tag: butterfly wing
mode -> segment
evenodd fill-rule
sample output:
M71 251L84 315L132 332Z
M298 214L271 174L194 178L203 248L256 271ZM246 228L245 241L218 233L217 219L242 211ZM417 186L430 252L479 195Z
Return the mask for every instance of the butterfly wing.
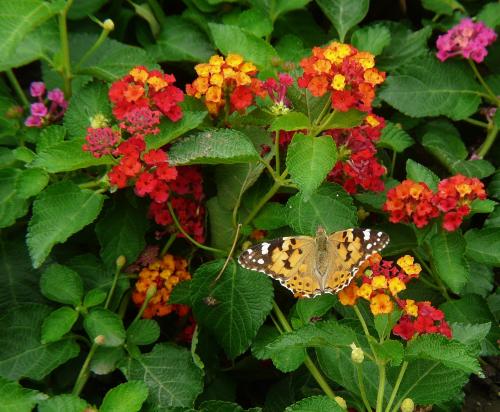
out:
M318 279L313 273L315 254L315 242L314 238L306 236L298 236L296 237L282 237L255 245L245 251L240 255L238 260L241 266L248 269L262 272L277 280L296 295L301 296L313 296L320 292L320 285Z
M328 238L328 255L331 260L325 284L325 288L324 292L331 293L336 293L348 286L354 277L359 268L371 255L380 251L389 243L389 237L386 233L379 231L367 229L349 229L332 233Z

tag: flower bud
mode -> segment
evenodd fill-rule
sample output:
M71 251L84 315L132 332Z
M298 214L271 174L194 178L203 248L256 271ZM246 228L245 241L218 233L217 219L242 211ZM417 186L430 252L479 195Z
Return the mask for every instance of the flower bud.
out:
M108 119L101 113L97 113L96 115L90 118L90 127L94 129L100 128L109 126L108 125Z
M350 346L352 350L351 355L351 360L355 363L361 364L362 363L364 359L364 355L363 350L359 347L356 346L353 342Z
M412 412L415 410L415 406L413 400L409 398L405 398L407 399L404 399L401 405L401 411L404 412Z
M125 264L126 263L126 259L125 256L121 255L116 259L116 264L117 268L121 269Z
M110 31L114 30L114 24L113 20L109 19L105 19L102 25L102 26L104 30Z
M148 288L146 292L146 300L150 300L156 293L157 292L157 288L156 284L151 284Z
M340 396L336 396L334 399L339 405L342 409L347 410L347 404L345 400L341 397Z
M106 340L104 335L99 335L95 337L94 342L96 344L100 346L104 345Z

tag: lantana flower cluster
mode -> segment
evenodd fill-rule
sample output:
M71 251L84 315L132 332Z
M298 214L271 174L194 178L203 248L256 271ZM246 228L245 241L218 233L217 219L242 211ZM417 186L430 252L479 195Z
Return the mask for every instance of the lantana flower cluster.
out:
M376 254L368 260L369 270L366 266L358 271L358 276L362 279L359 287L355 280L346 288L339 293L339 300L344 305L355 305L359 298L367 300L370 304L370 309L373 315L389 314L398 309L403 310L403 315L393 329L393 333L406 340L410 339L417 333L421 334L428 333L439 333L451 339L451 329L444 319L444 315L441 311L436 309L428 302L417 302L411 299L401 299L398 294L407 288L407 283L413 279L418 278L421 271L421 266L414 262L413 256L407 255L400 258L395 262L381 259L380 255Z
M436 44L438 50L437 55L439 60L444 61L455 56L461 56L468 59L471 59L480 64L488 54L487 47L493 43L497 38L495 31L487 26L481 21L475 22L469 18L464 18L459 23L444 34L438 37Z
M469 178L459 174L443 180L439 182L437 192L433 193L429 187L423 182L417 182L407 179L397 186L389 190L387 194L387 199L382 209L390 213L389 220L394 223L407 223L412 222L419 228L426 226L432 219L442 216L442 227L448 231L454 231L460 226L463 220L471 211L471 203L476 199L486 199L486 194L483 183L478 178Z
M235 54L228 54L226 58L219 55L214 55L209 59L208 63L202 63L195 66L195 70L198 76L192 83L186 86L186 92L189 96L193 96L198 99L203 98L210 115L217 116L222 108L228 104L231 112L235 111L242 112L254 102L255 96L265 96L265 92L262 88L262 82L254 76L257 74L257 68L253 63L244 61L242 56Z
M25 121L25 125L28 127L41 127L58 121L64 114L67 108L68 104L64 97L64 93L58 88L53 89L47 92L45 84L42 82L32 82L30 86L30 96L37 98L37 102L30 105L30 114Z
M366 52L361 52L351 45L337 42L333 42L324 47L314 47L312 56L303 59L300 64L304 71L303 75L298 80L299 87L308 89L313 96L320 97L327 93L331 93L331 104L333 109L341 111L347 111L352 108L367 112L371 110L372 103L375 96L375 87L383 82L386 74L375 68L375 60L373 54Z
M331 135L335 141L339 152L339 157L337 163L328 175L328 180L334 182L341 184L348 193L356 193L360 187L363 189L373 191L380 191L384 190L384 183L381 177L386 173L386 169L375 157L377 150L374 143L379 140L382 130L385 126L385 120L381 117L374 114L368 114L362 125L349 129L334 129L328 130L324 133Z
M140 271L132 295L133 302L139 307L144 303L148 289L154 284L156 287L156 292L150 300L143 313L143 318L161 317L169 314L175 312L180 316L186 316L190 310L188 306L177 304L169 304L168 301L171 293L174 287L181 282L191 279L191 275L187 270L187 261L182 258L174 256L170 254L166 254L161 258L156 258Z

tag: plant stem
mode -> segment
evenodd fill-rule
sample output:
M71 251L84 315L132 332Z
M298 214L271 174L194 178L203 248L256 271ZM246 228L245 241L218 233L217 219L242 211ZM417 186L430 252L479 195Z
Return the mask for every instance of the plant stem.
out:
M490 100L498 106L500 106L500 99L497 97L488 84L487 84L477 68L477 67L473 60L469 59L467 59L467 60L473 71L476 77L483 87L487 93L487 96L488 94Z
M417 257L424 268L432 277L435 281L441 292L447 301L450 301L451 299L449 295L446 287L441 280L439 276L435 274L431 267L423 260L419 253L415 250L414 249L414 253L416 257ZM427 254L430 256L432 255L431 251L430 251L428 246L427 245L426 250Z
M385 386L386 374L386 369L384 364L382 364L378 363L379 377L379 383L377 395L376 412L382 412L383 408L383 402Z
M275 163L276 175L280 175L280 156L279 137L279 131L275 131Z
M129 326L129 327L138 321L142 316L151 299L154 297L154 293L152 294L146 294L146 295L145 299L140 308L136 316L132 322Z
M71 82L72 78L70 57L68 36L67 23L67 14L74 0L67 0L66 5L59 15L59 28L60 42L62 54L62 67L61 72L64 82L64 92L67 99L71 96L72 92L71 87Z
M262 197L258 203L252 210L247 217L243 223L243 227L244 226L248 225L259 212L264 205L269 201L279 189L282 185L283 180L284 180L288 173L286 168L281 175L275 181L273 185L266 194Z
M215 279L212 281L210 287L211 285L212 288L222 275L226 269L231 259L237 244L239 237L240 230L242 225L238 223L236 230L232 244L232 245L225 261L221 269Z
M160 24L163 27L166 21L166 16L157 0L149 0L147 1L153 13Z
M470 124L475 125L479 127L486 128L488 128L488 123L484 122L471 118L466 118L462 120Z
M177 236L177 232L172 234L171 234L169 238L166 243L162 249L160 253L160 257L163 257L167 252L175 240Z
M76 66L75 71L78 71L83 63L99 48L106 39L108 36L111 30L110 30L105 27L103 27L99 37L96 41L85 53L79 61Z
M21 101L23 106L27 108L30 104L28 99L22 88L19 83L12 69L8 69L6 72L6 75L11 85Z
M73 395L79 396L85 385L88 379L89 375L89 366L92 359L98 346L100 346L95 343L93 343L81 368L76 381L75 382L72 392Z
M391 161L391 168L390 177L392 178L394 174L395 165L396 163L397 153L394 149Z
M174 211L170 202L167 202L167 205L175 225L180 232L194 245L199 248L205 250L209 252L220 254L225 254L225 251L207 246L204 245L198 242L189 235L182 227L176 216Z
M394 401L406 370L408 365L408 361L404 361L402 365L401 366L398 376L389 400L386 408L385 412L389 412L392 405Z
M111 287L106 300L104 307L106 310L109 306L113 295L116 288L117 283L121 270L125 263L125 259L123 259L123 264L118 264L118 262L117 262L115 272ZM120 258L120 256L117 260L118 261Z
M357 377L358 381L358 385L363 403L367 412L371 412L371 407L367 398L363 377L362 368L361 364L357 363L356 362Z
M478 150L477 154L480 158L484 158L484 157L488 152L494 143L498 133L498 128L495 123L491 123L485 140Z
M307 353L303 364L308 368L308 369L311 374L314 378L323 391L330 399L335 400L335 395L333 391L330 387L328 383ZM273 308L276 316L284 331L288 332L292 332L292 329L285 316L275 301L273 299Z

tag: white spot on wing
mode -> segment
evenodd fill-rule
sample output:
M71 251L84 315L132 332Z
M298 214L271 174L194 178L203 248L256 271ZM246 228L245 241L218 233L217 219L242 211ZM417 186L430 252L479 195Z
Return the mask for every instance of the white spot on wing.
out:
M364 240L369 240L370 238L370 231L369 229L365 229L363 232L364 236Z
M261 259L258 259L257 263L260 264L264 264L264 259L260 258Z
M268 250L270 245L270 243L264 242L263 244L262 242L262 247L261 251L263 255L267 255L268 254Z
M383 232L377 232L377 236L380 237L383 235Z
M372 244L370 243L369 242L366 246L366 249L369 250L372 248Z

